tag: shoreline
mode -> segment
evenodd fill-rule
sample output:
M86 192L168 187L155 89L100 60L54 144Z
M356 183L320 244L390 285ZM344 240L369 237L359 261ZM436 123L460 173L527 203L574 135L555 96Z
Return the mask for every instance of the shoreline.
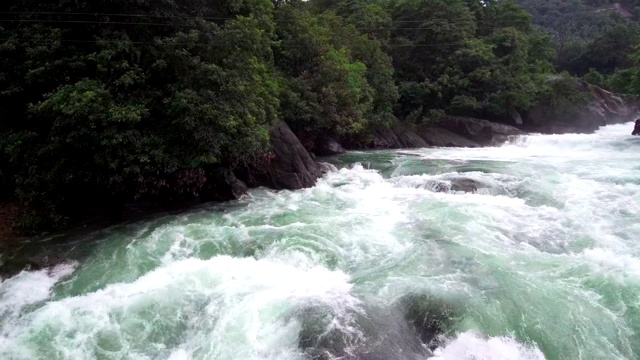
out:
M98 214L62 229L52 232L44 232L32 235L25 235L14 230L13 223L18 217L21 208L16 202L6 201L0 201L0 256L4 254L12 256L11 252L16 249L14 245L19 245L29 242L29 239L33 239L48 235L58 239L87 231L92 231L139 221L148 220L168 214L183 213L187 212L207 204L221 204L228 201L217 201L188 201L172 203L155 202L126 204L127 210L122 218L117 220L109 219L103 215ZM428 144L427 146L411 146L375 147L352 148L346 149L344 153L318 157L314 162L321 162L351 153L366 153L380 151L387 151L423 148L469 148L462 146L441 146ZM504 141L480 144L480 147L492 147L499 146L509 141L504 137ZM514 136L523 136L539 134L544 136L549 134L521 130L521 134ZM247 189L253 189L264 185L250 186ZM283 190L273 187L269 187L274 191ZM617 124L628 123L628 121L622 121ZM303 187L305 188L312 187L313 185ZM578 134L585 132L574 132Z

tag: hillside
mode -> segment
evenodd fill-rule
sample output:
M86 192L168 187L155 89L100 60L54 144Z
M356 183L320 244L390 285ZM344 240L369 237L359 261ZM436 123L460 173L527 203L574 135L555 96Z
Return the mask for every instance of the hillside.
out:
M554 60L554 65L558 71L565 71L578 76L587 76L588 80L603 86L627 92L620 87L625 82L610 78L618 71L632 67L633 61L629 56L640 42L640 36L637 16L640 11L640 1L583 0L577 1L541 0L517 0L532 15L534 24L551 35L553 46L557 54Z

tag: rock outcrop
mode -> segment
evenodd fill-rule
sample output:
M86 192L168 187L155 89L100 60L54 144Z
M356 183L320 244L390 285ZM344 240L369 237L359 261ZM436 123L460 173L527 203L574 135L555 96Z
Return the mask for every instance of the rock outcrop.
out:
M640 135L640 119L639 119L635 121L635 125L633 131L632 130L632 135Z
M251 187L264 186L277 190L286 189L294 190L313 186L322 174L321 169L296 136L285 123L281 123L270 130L270 139L273 156L262 163L249 167L243 171L238 172L239 176Z
M422 125L417 128L417 133L429 146L438 147L467 147L471 148L480 147L480 144L459 135L437 126L429 125Z
M549 134L576 133L592 133L602 126L629 121L634 111L621 98L597 86L581 83L580 90L589 93L590 98L586 104L576 104L574 109L567 109L567 105L560 107L547 104L538 104L529 110L523 127L528 131Z
M498 145L505 142L512 136L523 135L523 131L515 127L508 125L496 123L485 120L467 117L453 116L448 116L437 125L453 133L468 139L480 145L485 146Z
M374 133L374 138L371 144L371 147L376 148L417 148L428 147L429 145L426 141L408 126L401 124L397 124L389 128L377 129Z
M325 174L338 171L337 167L335 165L325 162L317 162L318 165L322 173Z
M398 140L398 147L403 148L417 148L428 147L428 144L410 128L406 126L402 125L395 125L393 130Z
M226 201L238 199L247 194L248 190L247 186L243 181L239 180L231 170L227 168L220 168L212 171L200 193L200 199L203 201Z
M419 148L432 146L441 147L474 147L498 145L507 141L510 137L525 134L520 129L511 126L468 117L459 117L449 116L436 125L425 124L417 126L415 130L405 125L399 124L389 128L376 129L370 148Z
M322 136L315 139L313 151L317 156L331 156L343 154L347 151L342 147L340 143L333 138L329 136Z

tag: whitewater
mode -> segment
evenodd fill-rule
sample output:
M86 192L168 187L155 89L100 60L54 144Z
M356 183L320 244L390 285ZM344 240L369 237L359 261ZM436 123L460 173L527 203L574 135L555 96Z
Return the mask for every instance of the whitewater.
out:
M253 190L245 199L78 235L49 245L72 260L53 269L20 273L0 282L0 359L358 359L365 360L400 359L494 360L527 359L640 359L640 137L630 137L631 124L607 126L590 135L530 135L518 137L499 147L471 149L435 148L350 153L330 160L339 169L323 177L314 188L297 191ZM475 192L458 191L451 185L461 179L474 184Z

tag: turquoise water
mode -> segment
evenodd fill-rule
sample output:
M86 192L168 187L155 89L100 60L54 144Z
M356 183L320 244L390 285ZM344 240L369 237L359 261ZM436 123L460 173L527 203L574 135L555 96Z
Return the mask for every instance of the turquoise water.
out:
M247 199L97 232L62 248L73 261L48 271L24 272L0 282L0 359L17 359L507 359L640 359L640 138L629 136L630 124L607 126L594 135L523 136L500 148L460 149L425 149L353 153L331 160L341 169L320 180L315 188L298 191L253 190ZM472 180L478 190L471 193L451 191L451 183L461 178Z

